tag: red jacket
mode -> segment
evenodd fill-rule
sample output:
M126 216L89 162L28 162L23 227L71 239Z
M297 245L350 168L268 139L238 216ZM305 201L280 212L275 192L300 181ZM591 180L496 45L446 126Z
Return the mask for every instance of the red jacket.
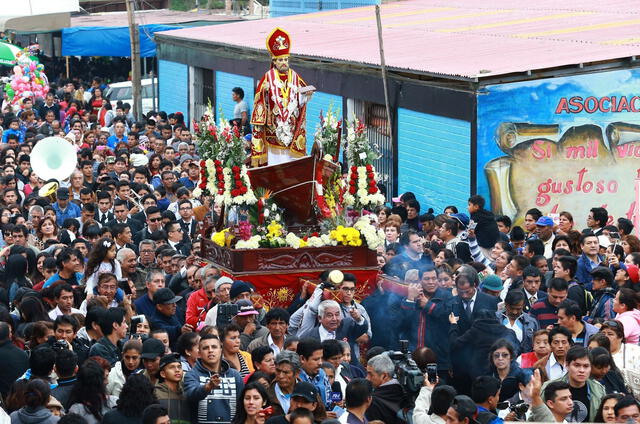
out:
M190 295L187 301L186 317L185 321L195 329L196 329L199 323L204 321L206 316L207 306L210 302L203 287Z

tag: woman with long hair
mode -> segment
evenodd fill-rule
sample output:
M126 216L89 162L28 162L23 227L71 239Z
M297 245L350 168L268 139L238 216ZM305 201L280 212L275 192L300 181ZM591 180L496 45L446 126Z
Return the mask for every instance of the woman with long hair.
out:
M36 257L36 265L33 271L31 272L30 279L33 283L37 284L45 279L45 274L44 263L47 258L51 257L50 253L44 252L40 252Z
M152 404L157 403L157 399L154 393L154 387L151 383L148 378L141 374L135 374L128 377L121 391L115 408L105 414L102 424L113 424L132 423L137 422L142 424L142 413L145 408Z
M54 335L53 323L50 321L38 321L31 324L30 328L25 329L25 337L27 334L29 335L28 340L27 347L31 350L42 344L47 342L49 338Z
M49 320L48 314L42 302L39 298L33 296L29 296L24 298L20 304L19 310L20 314L20 319L21 323L26 323L40 321L45 321Z
M615 411L614 408L618 401L622 399L624 395L620 393L611 393L604 396L601 401L598 411L594 419L594 422L601 423L615 423L616 421Z
M32 283L27 277L28 263L26 257L20 254L13 254L9 256L5 265L5 284L9 290L9 301L13 302L18 288L23 287L32 288Z
M160 156L156 153L153 153L149 158L148 166L151 176L158 175L160 171L160 164L162 160Z
M603 347L595 347L589 351L589 357L591 364L591 377L599 382L604 386L607 393L611 393L615 392L628 394L629 390L625 384L624 377L615 364L609 351Z
M36 231L36 247L43 249L47 241L50 240L58 241L58 228L55 219L49 216L45 216L40 222Z
M621 288L617 293L614 299L613 309L616 314L616 320L623 324L624 328L624 334L626 343L637 344L640 339L640 312L638 309L638 296L636 292L631 289L625 288Z
M622 238L621 245L625 255L628 255L635 252L640 252L640 239L633 235L627 235Z
M59 417L52 414L47 407L50 396L50 388L48 383L39 379L34 379L27 382L24 398L25 406L11 413L11 424L54 424L58 422Z
M241 404L237 411L235 416L232 420L231 424L263 424L267 417L260 411L266 407L268 403L268 396L266 390L263 385L257 382L253 382L246 385L241 392L238 399Z
M391 214L391 210L392 209L387 206L381 205L383 206L378 206L375 210L378 219L378 223L377 224L378 228L384 228L385 222L386 224L387 219Z
M72 389L69 401L70 406L68 413L76 413L82 416L87 422L87 424L100 424L104 416L116 403L116 398L107 395L105 385L104 370L98 363L92 360L87 360L80 368L76 376L77 379Z
M98 115L99 111L103 106L103 90L97 86L93 91L92 95L88 103L89 108L91 115Z
M141 368L142 341L135 339L131 339L124 344L122 352L122 360L116 363L110 371L107 386L107 393L114 396L119 396L128 377L136 372Z
M231 323L222 328L220 332L220 339L222 343L223 356L230 366L238 371L244 379L245 377L254 371L251 355L247 352L240 350L240 335L241 331L240 327L235 324Z

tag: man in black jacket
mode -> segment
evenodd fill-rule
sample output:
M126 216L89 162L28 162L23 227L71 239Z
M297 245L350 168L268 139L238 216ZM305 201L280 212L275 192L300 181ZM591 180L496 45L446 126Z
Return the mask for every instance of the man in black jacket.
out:
M496 312L499 298L480 292L477 288L479 284L479 280L478 273L470 266L464 265L459 268L457 277L455 283L456 289L458 294L449 300L449 312L460 319L458 323L461 334L469 329L476 317L478 311L485 310Z
M29 367L28 355L22 350L11 343L11 328L6 322L0 322L0 356L3 360L3 363L11 366L4 366L0 368L0 393L4 397L8 392L10 387L16 379L22 375Z
M487 253L495 244L499 239L499 232L496 220L492 212L484 209L485 203L485 199L479 195L473 195L468 200L468 210L470 217L476 224L475 231L479 247L486 250L482 252L488 257Z
M380 420L387 424L400 424L404 422L397 416L397 412L406 406L407 401L402 388L397 379L393 378L395 365L386 352L369 359L367 366L367 379L371 382L374 387L371 404L366 411L365 416L369 421L376 420Z

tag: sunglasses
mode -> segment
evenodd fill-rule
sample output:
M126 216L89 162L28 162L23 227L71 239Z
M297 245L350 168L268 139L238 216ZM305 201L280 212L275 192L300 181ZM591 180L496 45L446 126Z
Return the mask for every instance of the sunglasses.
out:
M161 216L160 218L149 218L149 221L152 222L157 222L162 220Z
M619 328L620 326L620 325L617 321L609 320L610 321L605 321L603 322L603 326L605 326L615 328Z

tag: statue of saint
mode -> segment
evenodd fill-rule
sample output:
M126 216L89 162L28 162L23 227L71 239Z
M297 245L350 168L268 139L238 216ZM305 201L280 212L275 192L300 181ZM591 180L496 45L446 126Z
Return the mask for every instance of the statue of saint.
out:
M276 28L267 38L267 46L272 58L271 68L265 74L257 86L251 120L253 126L251 162L252 166L274 165L290 161L306 155L306 104L315 88L306 84L298 74L289 67L289 60L291 43L289 34L280 28Z

